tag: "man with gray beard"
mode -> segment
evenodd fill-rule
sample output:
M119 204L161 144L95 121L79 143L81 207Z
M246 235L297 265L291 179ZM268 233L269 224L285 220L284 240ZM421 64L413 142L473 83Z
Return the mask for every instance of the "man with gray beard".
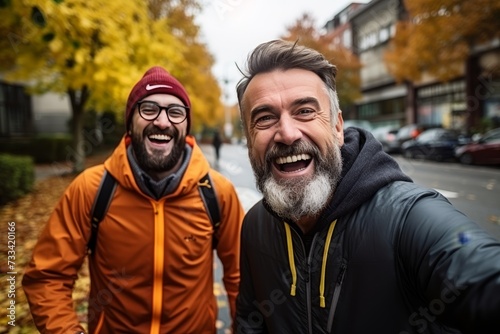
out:
M251 163L263 198L246 214L241 232L240 273L241 278L234 331L238 333L284 333L288 334L355 333L495 333L500 327L500 299L491 297L500 295L500 242L458 211L438 192L415 185L401 170L395 160L383 152L381 145L369 132L358 128L343 129L343 121L336 92L336 69L318 51L280 40L260 44L250 55L244 76L237 86L238 100Z

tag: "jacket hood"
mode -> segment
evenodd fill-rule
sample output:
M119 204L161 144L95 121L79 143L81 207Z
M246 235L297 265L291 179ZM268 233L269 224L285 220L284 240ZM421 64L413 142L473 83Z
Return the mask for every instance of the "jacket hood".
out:
M124 136L109 158L103 163L107 171L112 174L121 186L127 189L140 193L142 192L136 182L127 155L127 148L130 144L130 140ZM209 171L210 166L193 136L189 135L186 138L186 145L189 145L192 149L191 157L185 172L177 189L167 196L178 196L197 186L198 181Z
M344 130L344 144L341 149L343 164L343 169L341 174L341 178L337 186L332 199L327 208L322 215L329 222L346 214L356 209L369 199L381 188L395 181L403 181L412 182L411 178L404 174L397 163L391 156L384 152L381 145L373 136L370 132L363 129L350 127Z

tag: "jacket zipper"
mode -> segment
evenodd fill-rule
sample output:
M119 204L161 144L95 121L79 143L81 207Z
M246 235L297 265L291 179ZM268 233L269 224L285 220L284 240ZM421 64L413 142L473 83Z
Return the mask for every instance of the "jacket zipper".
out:
M307 265L306 274L306 299L307 315L308 329L308 333L312 334L312 315L311 294L311 278L310 269L311 257L312 249L316 239L316 235L315 235L312 242L311 246L311 250L309 255L307 258L306 267ZM306 254L305 246L299 234L295 229L291 228L292 233L294 233L299 241L302 248L303 253Z
M309 255L307 258L307 273L308 277L307 284L307 296L306 302L307 300L308 328L308 333L313 334L314 334L312 330L312 304L311 299L312 301L311 272L311 265L313 250L316 243L317 238L317 234L315 234L312 241L309 253ZM299 236L299 241L300 239L305 253L305 247L300 237Z
M154 229L154 269L152 299L152 316L150 334L154 334L159 333L162 310L163 292L164 253L165 247L164 232L164 212L163 207L164 201L154 202L153 205L155 218L154 220L155 224Z
M327 325L327 332L330 333L333 322L334 315L336 310L339 299L340 294L344 276L347 268L347 264L343 263L340 268L340 270L336 284L334 289L334 293L332 298L332 302L329 314Z
M308 321L308 333L313 334L312 327L312 315L311 292L311 258L316 241L317 237L317 233L313 238L309 254L307 258L307 271L306 294L307 313ZM340 293L341 287L347 264L343 263L340 268L339 275L335 286L334 293L332 300L332 304L330 309L328 322L327 325L327 332L330 332L333 320L334 313L337 305ZM305 247L300 236L294 229L290 229L295 233L299 240L303 251L306 255Z
M312 333L312 318L311 314L312 314L311 293L311 283L310 264L309 260L308 258L307 265L307 270L306 299L307 308L308 320L308 333Z

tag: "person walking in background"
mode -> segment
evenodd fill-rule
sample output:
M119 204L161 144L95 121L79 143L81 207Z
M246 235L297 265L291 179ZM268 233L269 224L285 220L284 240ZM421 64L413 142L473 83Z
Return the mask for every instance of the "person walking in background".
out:
M239 279L239 234L244 212L231 182L209 166L194 138L189 134L191 121L191 102L183 85L163 68L156 66L148 70L132 89L127 102L125 118L127 132L111 156L101 165L88 169L75 178L61 198L34 248L31 262L27 266L22 282L36 327L43 333L60 334L85 333L73 308L71 293L79 270L85 258L91 233L91 214L94 200L104 173L111 174L117 185L106 215L99 226L95 249L89 256L90 277L91 281L88 309L88 333L216 333L217 306L213 290L213 246L223 265L223 278L233 320ZM215 230L200 194L202 187L214 186L220 220L215 222Z
M220 150L222 143L221 137L219 131L217 130L215 130L213 135L212 144L213 146L215 151L216 163L218 165L220 158Z
M343 129L343 121L336 90L336 68L315 50L276 39L257 46L249 55L246 71L237 86L237 96L251 164L263 199L250 209L243 222L241 242L241 277L235 328L236 333L360 333L497 333L500 325L500 242L460 212L435 190L421 187L413 183L368 131L356 128Z

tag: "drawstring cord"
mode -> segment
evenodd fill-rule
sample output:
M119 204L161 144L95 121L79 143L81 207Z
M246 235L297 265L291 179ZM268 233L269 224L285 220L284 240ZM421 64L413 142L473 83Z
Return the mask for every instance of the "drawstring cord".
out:
M286 222L285 224L285 228L287 240L288 257L289 261L290 268L292 275L292 282L290 295L295 297L296 289L296 284L297 278L295 265L294 260L293 247L292 238L291 234L290 227Z
M331 241L333 233L337 220L334 220L330 225L327 235L324 249L323 254L322 265L320 283L319 289L320 297L320 307L323 308L326 306L324 294L325 287L326 265L327 263L328 251Z
M325 287L326 267L328 255L328 251L331 241L337 220L336 220L331 223L327 233L323 254L321 272L319 291L320 307L325 308L326 306L324 294ZM290 295L295 296L296 292L297 276L294 258L293 244L291 232L289 224L285 222L285 228L287 243L287 247L289 264L292 276L292 281Z

